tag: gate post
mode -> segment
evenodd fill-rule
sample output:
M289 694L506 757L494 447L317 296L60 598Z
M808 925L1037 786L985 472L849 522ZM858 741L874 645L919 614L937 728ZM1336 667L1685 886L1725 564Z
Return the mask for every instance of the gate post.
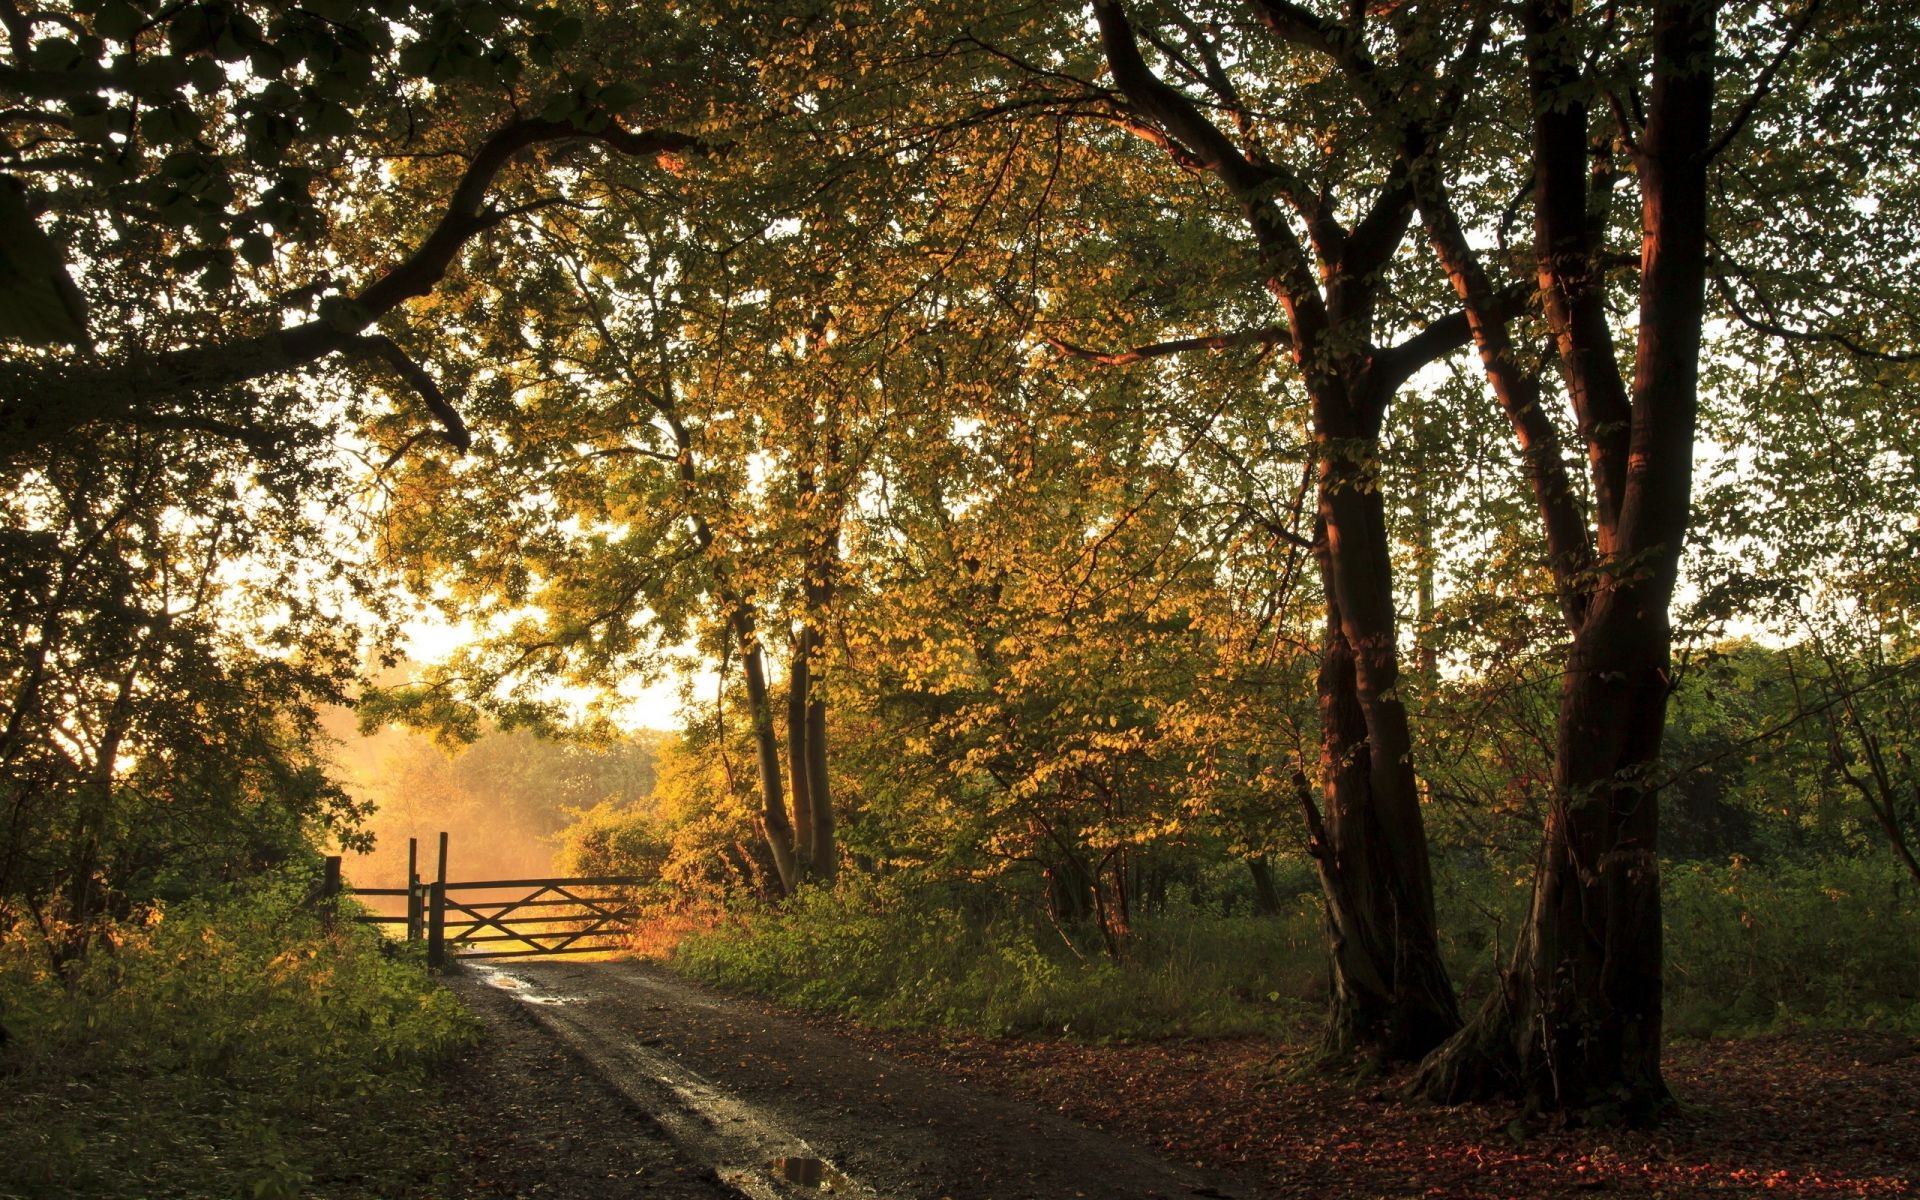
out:
M408 842L408 860L406 906L406 941L411 942L419 940L422 932L422 900L417 858L418 851L417 838L409 837Z
M338 855L325 856L322 880L318 892L320 923L330 933L334 927L338 898L342 890L342 858Z
M431 968L443 968L446 962L445 939L445 897L448 835L444 831L439 834L439 847L436 879L429 891L428 961Z

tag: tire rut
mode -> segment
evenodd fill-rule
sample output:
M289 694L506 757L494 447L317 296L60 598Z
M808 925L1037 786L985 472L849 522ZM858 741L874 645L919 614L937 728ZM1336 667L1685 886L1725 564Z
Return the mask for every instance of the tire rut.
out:
M548 963L487 967L472 963L457 971L459 989L513 996L524 1010L594 1066L612 1085L653 1115L679 1147L741 1193L763 1200L828 1194L871 1200L1165 1200L1240 1195L1245 1189L1165 1161L1115 1137L852 1043L811 1025L638 962ZM811 1187L816 1162L826 1173Z

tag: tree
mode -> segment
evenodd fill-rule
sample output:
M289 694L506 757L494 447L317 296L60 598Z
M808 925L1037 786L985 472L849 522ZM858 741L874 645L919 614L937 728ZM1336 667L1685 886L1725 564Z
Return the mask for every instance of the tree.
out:
M305 569L333 549L304 508L318 480L303 470L257 475L243 455L180 454L179 435L132 430L95 439L84 454L43 448L24 459L29 468L9 482L0 573L0 756L5 823L0 839L0 904L9 918L30 913L65 957L84 953L105 920L286 860L323 833L353 840L363 810L324 776L316 704L340 700L359 658L359 630L338 620L349 581Z
M1427 1067L1421 1090L1440 1099L1516 1089L1545 1109L1649 1115L1667 1102L1659 1068L1661 968L1655 770L1671 679L1669 618L1689 522L1714 209L1719 196L1750 194L1746 178L1716 184L1710 168L1745 137L1792 136L1777 99L1779 75L1805 46L1821 6L1741 14L1723 31L1717 4L1682 0L1628 13L1543 2L1477 11L1464 52L1490 106L1510 102L1527 114L1526 142L1513 146L1505 182L1534 205L1532 265L1578 436L1590 460L1589 496L1574 488L1537 374L1527 367L1520 314L1500 312L1500 238L1473 237L1461 201L1466 188L1483 197L1487 162L1470 139L1438 136L1426 98L1382 67L1384 49L1402 57L1428 35L1414 18L1327 18L1302 5L1263 5L1272 28L1342 72L1358 104L1396 141L1435 256L1466 307L1489 386L1513 425L1526 461L1561 610L1573 638L1562 680L1553 791L1531 913L1505 987ZM1612 240L1626 232L1614 195L1629 182L1640 195L1638 269L1623 287ZM1630 352L1607 304L1630 287L1637 294ZM1739 96L1727 122L1714 127L1716 92Z
M1123 4L1100 0L1093 5L1104 59L1114 78L1113 120L1164 148L1176 166L1213 176L1246 221L1263 281L1285 314L1284 337L1310 405L1315 440L1319 525L1314 541L1328 610L1320 679L1323 748L1321 805L1300 789L1323 879L1335 980L1327 1043L1334 1052L1361 1050L1393 1059L1418 1058L1455 1030L1459 1016L1436 939L1431 873L1412 760L1413 744L1400 687L1399 649L1386 512L1378 481L1379 438L1391 399L1416 371L1462 344L1467 323L1454 314L1384 347L1375 341L1395 257L1413 219L1412 194L1405 169L1337 123L1312 136L1325 150L1313 156L1288 153L1327 112L1312 88L1290 88L1286 64L1225 47L1222 17L1177 17L1148 31L1156 50L1232 127L1228 129L1147 63L1134 21ZM1252 88L1275 85L1297 105L1298 129L1289 127ZM1273 74L1266 82L1240 79L1256 61Z
M351 510L337 434L376 406L333 376L285 377L344 355L348 374L388 380L403 397L403 452L419 442L422 411L457 450L469 437L454 403L408 350L404 303L436 288L464 255L517 216L490 203L490 190L535 152L586 142L656 156L699 146L690 135L634 133L608 113L648 107L639 96L584 80L577 21L552 8L469 5L434 11L408 3L309 6L87 1L34 7L1 5L0 215L9 261L0 275L0 475L8 500L4 571L10 639L4 668L11 827L3 857L6 900L73 923L83 947L95 914L122 915L157 889L195 886L293 852L327 828L351 839L358 808L320 774L313 705L342 698L361 631L384 604L350 546L325 530L321 509Z

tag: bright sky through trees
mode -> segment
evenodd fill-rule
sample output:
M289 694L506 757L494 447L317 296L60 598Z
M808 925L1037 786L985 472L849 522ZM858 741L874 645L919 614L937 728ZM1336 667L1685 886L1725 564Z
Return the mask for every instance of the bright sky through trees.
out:
M361 829L362 804L326 776L316 712L351 698L369 721L496 748L527 731L621 746L617 728L682 726L650 776L581 769L579 853L631 859L680 895L783 906L818 888L949 887L1044 921L1066 944L1123 962L1149 915L1238 888L1275 911L1290 868L1327 918L1326 1053L1412 1067L1430 1099L1519 1096L1538 1110L1648 1120L1664 1111L1662 865L1681 853L1867 854L1911 864L1920 786L1902 719L1920 585L1920 255L1920 81L1908 12L1842 0L1478 0L1467 4L1108 0L1048 5L674 4L0 0L0 467L9 502L0 534L0 753L9 810L0 892L82 956L104 922ZM1462 872L1515 895L1500 989L1460 979L1442 903ZM394 627L417 677L370 687Z

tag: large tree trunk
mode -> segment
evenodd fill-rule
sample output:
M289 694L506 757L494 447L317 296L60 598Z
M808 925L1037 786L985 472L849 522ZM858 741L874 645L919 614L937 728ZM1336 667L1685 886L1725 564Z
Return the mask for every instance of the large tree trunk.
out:
M1308 820L1328 924L1332 992L1323 1049L1332 1057L1366 1054L1389 1061L1415 1061L1453 1034L1460 1022L1453 991L1439 953L1427 847L1414 789L1405 712L1391 695L1370 690L1393 673L1391 642L1373 642L1371 656L1355 651L1353 627L1334 578L1338 571L1324 535L1319 541L1328 612L1319 677L1319 700L1322 737L1322 814L1314 805L1304 777L1296 781Z
M1496 1093L1519 1093L1532 1108L1610 1120L1651 1118L1670 1102L1659 1063L1662 1010L1662 936L1657 848L1657 795L1650 778L1664 728L1671 642L1668 614L1688 525L1703 316L1715 10L1707 0L1668 0L1655 11L1653 78L1636 152L1643 222L1639 332L1631 396L1619 381L1588 220L1587 121L1566 99L1583 69L1565 0L1534 0L1527 8L1528 52L1535 97L1537 243L1545 305L1592 461L1600 564L1590 602L1567 606L1576 635L1564 674L1557 729L1555 787L1536 876L1533 905L1508 976L1466 1029L1425 1064L1415 1089L1445 1102Z
M1664 605L1645 606L1629 591L1601 595L1573 648L1563 683L1557 734L1555 789L1547 820L1531 909L1510 971L1461 1035L1426 1062L1417 1088L1432 1097L1448 1100L1519 1094L1533 1109L1583 1115L1591 1119L1641 1121L1656 1115L1670 1100L1660 1070L1663 938L1657 848L1657 805L1650 779L1659 751L1668 691L1668 636Z
M1377 469L1380 428L1393 393L1417 370L1458 343L1444 322L1391 348L1373 344L1375 310L1383 275L1412 222L1412 192L1398 176L1379 188L1349 229L1328 192L1307 190L1226 129L1147 65L1123 0L1092 0L1108 66L1134 114L1158 127L1184 166L1207 168L1241 205L1268 285L1286 314L1294 361L1311 402L1319 462L1320 536L1316 540L1327 600L1328 632L1321 674L1324 820L1304 787L1300 796L1313 828L1330 929L1334 1000L1326 1044L1337 1053L1361 1052L1386 1060L1415 1060L1459 1027L1457 1007L1438 948L1429 860L1413 767L1408 716L1396 693L1399 674L1391 559ZM1307 216L1304 243L1293 222L1300 213Z

